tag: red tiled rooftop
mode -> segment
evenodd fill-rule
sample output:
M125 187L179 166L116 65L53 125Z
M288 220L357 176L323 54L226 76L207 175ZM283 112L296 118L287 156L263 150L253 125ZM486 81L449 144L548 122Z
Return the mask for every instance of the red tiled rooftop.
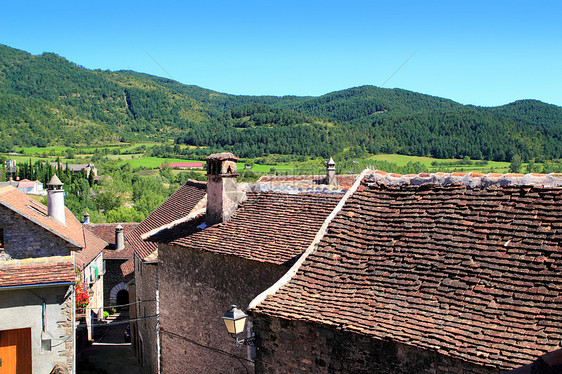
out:
M370 336L374 339L387 339L440 352L445 355L502 370L509 370L533 361L536 357L559 348L562 337L562 188L538 186L508 186L472 187L459 183L452 184L392 185L375 183L355 193L331 223L317 250L308 256L294 277L277 292L260 302L252 312L290 319L310 321Z
M125 248L120 251L115 251L115 228L120 224L123 228L123 233L127 234L132 231L135 227L139 225L138 223L115 223L93 224L90 223L84 226L91 232L98 237L104 240L108 245L104 248L103 253L104 259L131 259L133 255L132 246L125 240Z
M186 162L182 163L173 163L161 164L161 168L167 166L171 168L200 168L204 167L204 163L202 162Z
M240 204L238 209L229 221L206 228L202 231L173 240L170 244L226 255L232 255L252 260L277 264L284 264L289 263L302 254L311 243L317 232L327 217L332 211L343 196L342 194L305 193L291 194L272 192L251 192L247 193L247 200Z
M120 266L121 271L123 276L126 276L134 272L134 261L135 260L132 259L128 260L122 264Z
M179 189L135 228L124 236L132 247L135 253L142 259L148 259L149 256L156 252L158 247L156 243L142 240L141 236L157 228L164 226L177 220L186 217L198 204L206 195L206 182L188 181ZM157 260L152 258L151 261Z
M48 257L19 260L0 261L0 288L5 287L9 287L39 285L49 285L61 283L66 283L70 284L74 282L75 278L74 266L72 256L55 256Z
M0 204L58 236L69 243L69 248L73 250L80 250L76 255L76 262L78 266L83 266L92 260L107 244L102 240L85 230L83 226L74 216L69 209L65 207L65 225L52 218L47 215L47 207L11 186L0 188Z
M18 186L20 188L33 188L37 182L38 181L32 181L25 179L19 181Z
M308 186L321 185L326 183L326 176L318 175L291 175L287 176L262 176L256 183L262 183L295 186L301 186L305 187ZM340 188L345 189L350 189L358 175L342 174L343 175L336 175L336 179Z

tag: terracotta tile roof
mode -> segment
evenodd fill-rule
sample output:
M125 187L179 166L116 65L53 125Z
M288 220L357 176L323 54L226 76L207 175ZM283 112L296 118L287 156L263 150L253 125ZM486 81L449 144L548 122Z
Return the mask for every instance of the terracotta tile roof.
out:
M317 250L308 256L293 278L276 293L269 295L252 312L285 318L305 320L332 326L378 339L391 339L402 343L438 351L443 354L480 364L507 370L532 362L535 357L560 347L562 336L562 250L562 187L516 186L470 187L461 183L444 184L398 185L393 186L375 183L355 193L331 223ZM506 176L489 176L501 179Z
M0 204L17 213L34 223L53 233L69 243L69 250L80 250L76 256L76 261L77 265L82 266L92 260L108 244L83 228L85 227L76 219L69 209L65 207L65 226L47 215L47 207L33 199L29 196L10 186L0 188Z
M120 224L123 228L123 233L126 234L132 231L135 227L139 225L138 223L115 223L93 224L92 223L84 225L84 226L95 235L105 241L107 244L103 251L104 259L131 259L133 255L133 250L129 243L125 239L125 248L120 251L115 251L115 228Z
M153 255L157 250L157 244L153 242L149 242L142 240L141 236L155 229L185 217L195 208L206 195L206 182L188 181L177 191L135 228L124 236L132 247L135 253L142 259L146 261L155 261L158 259Z
M98 256L100 252L104 250L108 244L104 241L88 230L81 225L81 229L83 233L83 239L85 242L85 246L81 250L77 252L75 256L76 264L79 268L82 268L88 264Z
M0 290L2 287L29 286L43 284L47 285L49 284L64 283L73 284L75 277L74 266L72 256L54 256L52 257L34 258L19 260L0 261Z
M126 276L134 272L134 261L135 260L132 259L128 260L122 264L120 266L121 271L123 276Z
M256 183L264 183L276 185L308 186L317 185L322 185L326 183L326 175L298 175L294 176L262 176ZM353 184L358 175L342 174L340 175L336 175L336 179L340 188L345 189L349 189Z
M185 247L227 255L233 255L256 261L278 264L285 264L289 263L302 254L312 241L323 222L335 207L343 195L339 194L309 193L298 193L290 194L275 192L256 192L250 191L246 193L247 199L239 205L237 210L229 221L208 227L199 232L174 239L169 243ZM185 230L189 222L177 228L177 230ZM167 232L168 242L172 234Z
M184 238L202 230L207 227L205 220L205 214L199 214L188 221L160 229L155 233L147 237L148 241L159 243L163 243L167 244L175 241L179 239Z
M36 183L40 183L37 181L32 181L25 179L19 181L18 186L20 188L31 188L35 187Z

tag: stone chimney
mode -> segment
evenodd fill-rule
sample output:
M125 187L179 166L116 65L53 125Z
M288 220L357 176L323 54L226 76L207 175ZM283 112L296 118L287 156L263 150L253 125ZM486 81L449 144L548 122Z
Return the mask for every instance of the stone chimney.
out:
M338 185L336 177L335 163L332 157L331 157L329 161L326 164L326 183L327 185L336 186Z
M89 224L90 222L90 217L89 213L85 212L84 214L83 223L85 224Z
M206 223L210 225L227 221L236 210L238 205L237 190L238 187L236 179L238 175L236 161L240 160L231 153L224 152L211 155L206 158L207 168L207 196Z
M121 225L117 225L115 229L115 249L116 251L120 251L124 249L124 239L123 228Z
M62 224L66 226L65 219L64 190L62 188L63 184L60 180L55 173L47 185L48 189L48 216L52 218Z

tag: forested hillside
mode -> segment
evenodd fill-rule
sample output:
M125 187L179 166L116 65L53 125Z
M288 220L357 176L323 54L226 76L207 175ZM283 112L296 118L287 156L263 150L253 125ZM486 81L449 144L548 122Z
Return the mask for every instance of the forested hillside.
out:
M509 161L516 153L525 160L562 158L562 107L531 100L525 100L494 108L465 106L449 100L398 89L384 89L371 86L358 87L314 97L237 96L220 93L158 77L129 71L116 72L85 69L53 53L36 56L0 44L0 152L23 146L97 144L117 141L172 140L179 144L208 147L204 151L229 150L242 157L262 157L270 154L316 156L327 157L349 148L372 153L395 153L442 158L463 158Z

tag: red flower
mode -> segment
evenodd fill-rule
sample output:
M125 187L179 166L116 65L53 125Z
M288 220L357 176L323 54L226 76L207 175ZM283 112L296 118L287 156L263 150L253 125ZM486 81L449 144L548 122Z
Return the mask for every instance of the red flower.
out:
M79 313L85 313L85 309L89 303L89 297L88 293L85 288L83 283L78 283L76 286L75 296L76 312Z

